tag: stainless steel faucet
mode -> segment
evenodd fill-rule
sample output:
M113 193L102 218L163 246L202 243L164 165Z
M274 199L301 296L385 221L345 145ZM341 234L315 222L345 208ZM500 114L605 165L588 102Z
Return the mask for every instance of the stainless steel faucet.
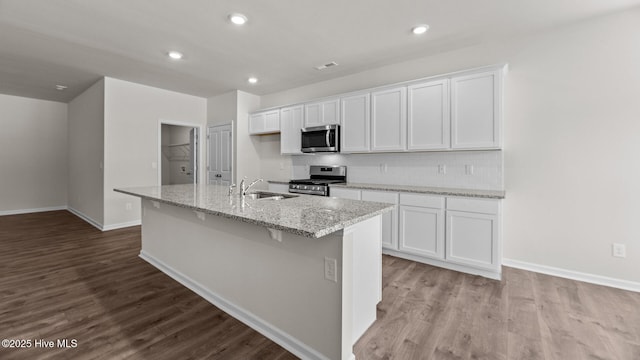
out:
M257 179L252 182L247 186L245 188L245 183L246 177L244 177L240 184L240 189L242 197L243 196L245 196L248 190L257 183L263 181L263 179Z

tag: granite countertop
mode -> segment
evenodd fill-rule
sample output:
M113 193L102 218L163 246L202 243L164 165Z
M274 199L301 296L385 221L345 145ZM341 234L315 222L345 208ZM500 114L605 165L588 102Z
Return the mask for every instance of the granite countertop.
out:
M456 188L434 187L400 185L375 184L359 183L345 183L343 184L331 184L330 187L337 187L385 191L389 191L408 192L430 194L448 196L457 196L500 199L505 199L505 191L495 190L486 190L464 189Z
M188 184L182 185L157 186L114 189L114 191L210 214L292 233L311 238L319 238L392 209L393 205L388 204L306 195L300 195L294 198L280 200L254 199L245 198L244 202L238 195L228 197L228 187L216 185L197 185Z

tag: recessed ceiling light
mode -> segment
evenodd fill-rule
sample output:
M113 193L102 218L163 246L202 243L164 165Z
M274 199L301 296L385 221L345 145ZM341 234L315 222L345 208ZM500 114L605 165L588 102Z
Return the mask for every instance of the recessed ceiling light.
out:
M55 85L56 90L62 91L68 88L68 86L60 85Z
M415 26L412 30L413 34L415 34L417 35L426 33L429 30L429 26L425 24L421 25L419 25Z
M249 77L247 81L251 84L256 84L258 81L259 80L255 77Z
M171 59L178 60L182 59L183 58L183 54L179 52L175 51L170 51L168 54L168 55Z
M245 15L238 13L234 13L229 15L229 20L233 23L237 25L242 25L246 23L248 19L247 18Z

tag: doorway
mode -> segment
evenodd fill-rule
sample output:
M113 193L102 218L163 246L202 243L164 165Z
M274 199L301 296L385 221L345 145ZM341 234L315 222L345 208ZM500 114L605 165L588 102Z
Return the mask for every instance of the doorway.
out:
M207 170L207 178L208 184L213 184L227 186L233 184L233 139L232 124L208 127L207 132L208 161Z
M198 128L190 126L161 123L160 136L161 144L160 181L161 185L190 184L197 184L198 180Z

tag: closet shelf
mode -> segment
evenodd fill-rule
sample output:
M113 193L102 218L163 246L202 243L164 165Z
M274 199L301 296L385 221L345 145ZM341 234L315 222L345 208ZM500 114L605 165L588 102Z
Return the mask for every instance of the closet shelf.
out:
M163 155L170 161L188 161L190 157L191 151L191 147L190 143L184 143L182 144L175 144L163 145L162 148Z

